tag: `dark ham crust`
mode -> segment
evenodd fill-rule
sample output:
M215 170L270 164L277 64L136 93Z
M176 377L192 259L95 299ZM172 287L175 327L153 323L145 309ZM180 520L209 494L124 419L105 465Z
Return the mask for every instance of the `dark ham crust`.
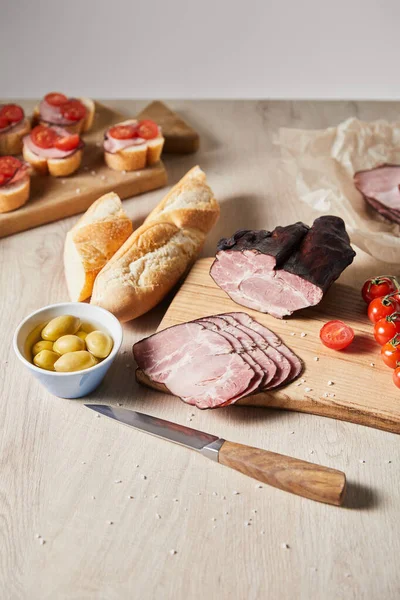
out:
M277 267L284 262L299 245L301 241L310 228L300 221L295 224L283 227L278 226L272 232L264 230L239 230L230 238L223 238L218 242L217 251L229 250L240 251L249 250L255 252L259 252L275 258Z
M301 222L285 227L277 227L272 233L265 231L240 231L230 238L219 241L216 258L211 267L210 274L216 283L238 304L281 318L301 309L318 304L329 287L353 260L355 253L352 249L342 218L333 216L323 216L315 220L311 229Z
M179 397L185 402L196 406L201 409L222 407L234 403L241 398L291 381L300 373L302 362L275 334L244 313L231 313L205 317L178 325L172 326L134 344L133 353L139 368L151 382Z
M382 216L392 222L400 224L400 165L388 164L382 164L375 168L356 172L354 175L354 183L356 188L363 196L366 203ZM371 185L380 182L377 186Z
M325 293L333 282L337 279L346 267L352 263L356 254L350 245L350 239L347 233L343 219L335 216L322 216L315 220L312 227L305 236L300 247L285 263L283 268L285 272L291 273L304 280L309 282L318 287Z

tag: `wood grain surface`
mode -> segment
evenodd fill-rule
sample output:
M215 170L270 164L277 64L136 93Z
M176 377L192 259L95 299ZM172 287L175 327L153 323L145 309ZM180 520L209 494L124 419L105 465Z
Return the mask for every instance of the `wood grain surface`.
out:
M119 600L124 599L165 600L226 600L397 600L400 594L400 539L399 502L400 458L398 435L364 426L303 413L246 406L210 411L197 411L172 397L150 390L135 382L131 345L156 330L172 297L152 312L124 326L123 348L100 388L84 401L66 401L51 396L22 367L12 352L12 336L17 325L29 313L49 303L67 300L61 256L66 233L76 221L75 216L0 240L0 388L1 410L0 439L0 598L7 600ZM294 186L283 170L272 138L280 126L321 128L336 124L348 117L398 119L400 103L348 102L293 102L167 101L201 135L201 150L195 155L164 157L171 186L196 162L207 172L209 182L221 204L221 218L207 240L202 256L212 256L218 239L239 227L270 228L308 218L307 211L294 192ZM334 507L282 492L184 449L95 415L82 405L86 402L118 404L167 419L242 443L345 471L348 482L345 507ZM373 274L399 271L398 266L383 264L359 251L353 269L344 272L340 282L358 289L364 279ZM123 203L136 227L162 198L166 190L156 190ZM126 115L137 114L147 102L105 102ZM386 391L375 386L376 396L384 401ZM35 103L22 102L27 111Z
M97 102L93 128L82 136L85 143L84 153L82 163L77 172L68 177L58 178L34 173L31 178L31 191L30 198L24 206L14 211L0 214L0 238L69 216L84 212L96 199L107 192L114 191L123 199L165 186L167 182L167 173L162 162L147 168L132 172L118 172L108 168L104 161L104 154L102 145L105 129L123 118L119 112Z
M391 372L378 355L379 347L372 337L372 326L366 315L366 307L358 289L339 283L335 283L318 306L301 311L286 319L281 320L236 304L217 285L209 275L213 258L205 258L196 262L169 306L158 330L202 317L230 312L243 311L276 333L302 360L304 367L301 377L280 389L259 393L242 399L236 404L293 410L331 417L382 429L400 434L400 409L399 390L392 384ZM331 350L322 345L318 333L325 322L336 319L343 320L352 327L356 335L354 342L346 351L340 352ZM348 276L358 268L352 264L348 269ZM139 373L139 380L151 384Z

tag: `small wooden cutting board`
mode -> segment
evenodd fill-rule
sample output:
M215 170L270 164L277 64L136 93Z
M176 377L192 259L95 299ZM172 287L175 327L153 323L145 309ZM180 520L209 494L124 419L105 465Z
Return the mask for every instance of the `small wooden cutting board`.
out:
M278 408L321 415L381 429L400 434L400 391L392 382L392 371L384 365L379 355L380 348L373 338L371 324L366 316L365 305L358 291L342 284L334 284L318 307L306 309L283 321L236 304L218 287L209 275L209 269L214 259L208 258L197 261L175 296L157 330L209 315L237 311L246 312L258 321L273 330L304 362L304 371L301 378L277 391L265 392L242 399L237 404ZM348 349L340 352L331 350L322 345L319 339L319 332L323 324L332 319L343 320L355 330L356 338Z
M114 171L108 168L104 162L102 142L105 129L111 125L126 118L119 113L97 102L94 125L92 130L83 135L85 146L82 164L77 172L66 178L57 178L49 176L33 175L31 179L31 197L23 207L11 212L0 214L0 238L83 212L98 198L107 192L114 191L123 199L165 186L167 182L167 173L162 162L142 170L123 173Z

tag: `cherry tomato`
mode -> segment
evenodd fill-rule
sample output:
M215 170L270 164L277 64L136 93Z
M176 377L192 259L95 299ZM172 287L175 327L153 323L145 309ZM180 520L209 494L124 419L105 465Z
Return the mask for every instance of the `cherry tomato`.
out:
M63 117L68 120L74 121L78 121L84 119L86 115L86 108L79 100L73 99L68 101L61 105L60 110Z
M137 130L138 136L144 139L149 140L157 137L159 133L158 126L154 121L150 120L143 120L138 123Z
M394 370L393 375L393 381L395 385L399 388L400 388L400 367L398 367Z
M31 137L34 144L41 148L46 149L54 147L55 142L59 136L52 128L41 125L34 128L31 132Z
M69 151L73 150L78 147L80 142L80 138L78 134L75 134L63 137L60 137L54 141L54 147L60 150Z
M381 347L381 352L382 358L386 365L395 370L397 366L400 366L400 335L396 334L394 338Z
M365 302L368 304L374 299L384 296L396 291L397 289L395 281L389 277L385 276L379 276L381 277L372 278L365 281L362 288L362 296Z
M334 320L326 323L320 330L320 338L323 344L329 348L336 350L341 350L350 345L354 338L354 331L348 326L340 320Z
M9 126L9 122L7 118L0 116L0 129L2 129Z
M391 315L395 312L400 311L400 303L393 297L389 296L385 296L381 298L376 298L372 300L368 307L368 317L372 323L376 323L379 320Z
M64 104L68 101L68 99L64 94L55 92L54 92L47 94L44 98L46 102L52 106L57 107L58 107Z
M0 173L8 179L9 178L13 177L15 173L22 165L21 161L14 157L10 156L4 156L0 158Z
M24 118L24 113L23 109L19 106L15 104L6 104L1 108L0 113L0 117L7 119L9 123L16 123L20 121Z
M393 313L393 314L380 320L375 323L374 328L374 335L375 339L380 345L384 345L385 343L389 341L398 333L400 333L400 313Z
M127 124L128 125L117 125L109 129L108 134L112 137L116 139L129 139L133 138L138 137L137 127L135 125L131 125Z

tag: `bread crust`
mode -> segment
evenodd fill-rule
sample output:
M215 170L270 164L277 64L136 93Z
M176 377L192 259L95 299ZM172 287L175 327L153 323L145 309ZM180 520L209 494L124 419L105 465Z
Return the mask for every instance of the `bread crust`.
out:
M66 158L52 159L43 158L38 156L29 150L24 143L23 150L23 154L24 160L31 164L34 169L41 175L45 175L49 174L55 177L63 177L73 174L80 166L82 161L83 153L81 148Z
M91 302L109 310L122 322L137 318L158 304L183 276L195 260L203 245L206 235L219 216L219 206L206 182L205 174L197 167L189 172L170 192L146 220L127 240L100 272L94 284ZM174 208L182 193L184 208Z
M97 275L104 266L132 233L132 223L123 209L121 201L117 194L111 192L101 197L95 201L67 234L64 249L64 263L67 285L71 301L83 301L91 296L94 282Z
M27 173L26 176L19 182L13 185L0 187L0 213L5 213L19 208L25 204L29 198L30 190L30 177Z
M23 127L16 132L11 131L7 133L0 134L0 155L3 156L14 155L18 155L22 153L23 141L23 137L29 133L31 128L29 120L26 117L23 121Z

